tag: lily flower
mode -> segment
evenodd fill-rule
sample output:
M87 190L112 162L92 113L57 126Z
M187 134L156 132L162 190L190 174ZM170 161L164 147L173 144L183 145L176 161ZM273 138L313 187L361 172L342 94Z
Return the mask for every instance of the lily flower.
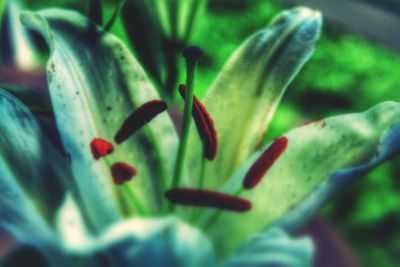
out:
M25 246L8 257L4 263L14 267L26 258L40 266L311 266L313 247L308 238L293 239L287 234L303 224L340 188L368 171L399 151L400 104L393 102L380 104L365 112L332 117L291 130L263 148L259 145L287 86L311 55L320 33L321 14L306 8L297 8L282 13L265 29L250 37L233 55L214 82L202 104L194 96L194 74L200 50L192 48L185 51L188 73L184 94L185 108L182 129L179 137L162 101L141 67L122 42L78 13L59 9L23 13L21 21L43 35L51 49L51 56L47 64L47 71L50 95L66 158L46 138L29 110L17 100L4 91L0 92L1 135L0 226L14 236L15 240ZM198 130L191 123L192 113Z

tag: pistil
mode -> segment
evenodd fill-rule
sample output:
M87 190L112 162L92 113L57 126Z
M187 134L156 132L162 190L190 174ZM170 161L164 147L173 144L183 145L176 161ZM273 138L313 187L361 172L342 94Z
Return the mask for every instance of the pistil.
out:
M203 53L201 49L193 46L191 46L184 49L183 54L186 60L187 73L187 77L186 81L187 87L185 101L184 113L181 133L180 134L180 139L177 157L176 160L172 184L172 188L175 188L179 186L182 178L182 174L184 163L189 134L190 125L191 125L193 103L194 89L195 73L198 61L201 57ZM173 209L172 205L170 209Z
M214 122L203 104L199 100L195 95L193 98L193 109L192 114L200 137L203 144L203 153L205 157L209 160L213 160L215 158L217 151L217 133L215 129ZM179 92L185 100L186 94L187 89L186 85L183 84L179 86Z

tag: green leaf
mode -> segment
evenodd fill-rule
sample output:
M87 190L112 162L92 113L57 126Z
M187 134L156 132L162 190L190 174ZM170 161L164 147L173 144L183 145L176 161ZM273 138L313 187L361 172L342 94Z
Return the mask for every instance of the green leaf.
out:
M389 156L399 152L400 147L392 144L400 142L398 131L400 127L395 127L400 121L400 104L393 102L384 102L364 112L333 117L329 118L293 129L284 135L288 140L287 148L270 169L258 185L252 190L246 190L240 195L252 201L253 205L251 211L239 215L223 213L210 229L210 234L218 247L229 245L222 250L226 253L230 251L256 232L274 222L278 226L291 230L303 223L340 188L345 184L346 179L350 182L379 164ZM249 159L229 180L221 190L228 193L234 193L242 188L243 179L250 168L267 146ZM361 171L357 169L340 178L335 178L337 170L364 165L369 166ZM281 222L275 221L286 213L296 209L296 205L300 205L301 212L296 212ZM204 213L203 222L208 221L213 215L214 211L208 211ZM392 149L384 154L380 146L386 146L389 139ZM388 139L388 131L393 128L397 130L397 134L390 134ZM383 157L376 160L379 153ZM229 237L231 242L223 242ZM304 200L307 204L298 204ZM247 227L242 227L244 222Z
M170 0L168 1L158 0L151 1L157 12L157 15L160 19L161 24L164 33L169 40L177 42L186 43L189 39L193 31L194 26L196 21L201 14L204 10L209 0Z
M2 63L20 66L20 68L31 69L37 67L40 62L36 53L37 51L27 30L24 28L19 19L20 13L23 7L22 1L18 0L5 0L4 13L1 21L0 44L0 55Z
M108 22L104 25L104 29L105 31L109 31L113 26L116 21L116 20L119 16L124 5L126 1L127 0L120 0L116 5L114 11L111 16L108 20Z
M107 161L93 159L89 147L90 142L97 137L112 141L116 133L126 118L137 108L147 101L159 99L159 97L140 66L122 42L110 33L106 33L76 12L56 9L50 9L35 13L25 13L22 17L23 22L30 27L36 29L45 36L52 52L47 67L50 91L54 110L65 150L70 155L71 165L75 178L76 188L82 200L83 205L81 209L88 213L91 223L97 229L103 229L120 218L115 197L127 205L128 214L132 212L131 201L112 181L110 164L123 161L137 168L138 174L129 185L137 196L145 204L145 208L155 212L160 211L162 196L162 183L166 184L171 176L177 145L177 134L167 113L161 114L123 144L115 147L115 152L107 157Z
M163 76L162 72L165 71L165 57L163 45L164 39L162 30L159 18L151 1L131 0L133 1L127 1L123 10L122 11L122 18L131 43L135 50L137 57L146 69L159 84L162 84Z
M195 31L198 22L204 13L209 0L198 0L186 1L180 0L181 8L179 17L184 18L183 21L178 24L178 31L182 37L181 38L185 44L189 40Z
M277 16L268 27L252 36L234 53L212 85L204 99L204 103L214 120L218 136L218 151L216 159L208 164L205 176L210 187L222 184L256 149L262 141L268 125L288 85L312 54L315 45L319 37L321 25L321 16L319 12L304 8L296 8L285 12Z
M33 201L46 217L49 222L53 221L54 214L62 200L66 184L71 174L69 168L68 163L54 147L41 130L36 120L28 109L16 99L1 89L0 92L0 114L1 118L0 125L0 159L9 170L13 177L27 193L31 197Z

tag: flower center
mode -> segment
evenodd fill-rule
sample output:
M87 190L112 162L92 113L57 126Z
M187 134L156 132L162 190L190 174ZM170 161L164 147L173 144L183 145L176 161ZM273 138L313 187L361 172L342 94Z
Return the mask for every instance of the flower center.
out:
M218 140L214 122L206 108L194 94L194 78L197 62L202 55L201 49L192 46L183 50L183 55L186 59L187 69L187 75L186 84L179 85L179 92L185 103L184 113L177 157L171 187L165 193L165 198L170 202L169 211L173 213L175 204L179 205L217 209L213 221L224 210L236 212L245 212L251 209L252 203L248 200L238 196L244 189L248 190L256 187L275 162L287 148L288 142L287 137L279 137L269 146L251 166L244 177L242 186L234 195L203 189L203 184L205 165L206 160L213 161L217 154ZM202 144L203 152L198 188L180 188L182 172L190 125L193 118ZM152 100L145 103L135 110L125 120L115 135L114 139L117 144L124 142L159 114L167 109L166 103L161 100ZM131 198L138 210L145 214L145 210L134 194L131 187L126 184L136 173L136 169L127 163L123 162L118 162L111 164L105 159L111 169L111 174L116 185L122 185L124 189ZM113 144L101 138L94 138L90 145L94 159L105 157L114 151ZM193 213L198 217L201 211ZM164 194L164 186L159 191Z

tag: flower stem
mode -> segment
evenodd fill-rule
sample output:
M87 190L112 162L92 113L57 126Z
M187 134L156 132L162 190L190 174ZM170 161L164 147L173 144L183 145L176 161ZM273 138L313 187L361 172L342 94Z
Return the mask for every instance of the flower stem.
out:
M111 29L115 22L119 14L120 14L123 7L126 1L127 0L120 0L120 1L116 6L114 11L106 25L104 27L104 31L109 31Z
M117 187L122 187L123 190L130 201L132 201L133 205L137 211L140 216L143 216L148 214L148 212L136 196L132 189L131 189L127 183L124 184ZM106 158L103 158L106 165L111 169L112 164L109 159L105 157Z
M125 184L121 186L123 190L129 199L133 202L134 206L137 210L139 216L143 216L148 215L148 213L147 211L138 199L131 188L130 188L128 184Z

